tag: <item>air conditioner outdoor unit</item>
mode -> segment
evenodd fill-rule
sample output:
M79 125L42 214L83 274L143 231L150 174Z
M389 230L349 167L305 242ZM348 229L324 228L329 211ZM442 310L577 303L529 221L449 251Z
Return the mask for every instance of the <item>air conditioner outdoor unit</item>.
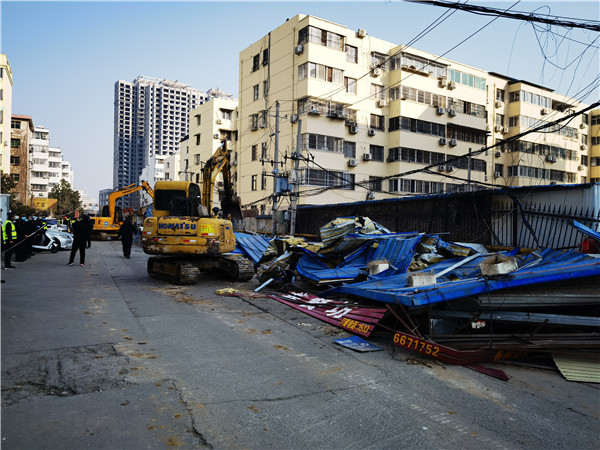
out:
M319 115L319 111L317 107L312 107L308 110L308 114L317 115Z
M500 151L496 151L495 153L495 157L497 158L501 157L501 153Z
M383 108L387 106L387 100L383 99L379 99L377 102L377 107L379 108Z
M442 115L445 114L445 108L441 107L437 107L436 111L438 115Z
M356 159L349 159L348 162L348 166L351 167L356 167L357 165L358 164Z
M292 114L290 118L290 122L292 123L296 123L298 120L299 119L297 114Z
M500 178L502 176L500 172L495 172L494 175L495 178Z
M449 145L453 147L457 145L457 140L455 139L451 139L449 143Z
M216 133L214 135L214 139L219 139L220 135Z
M496 133L497 132L501 132L503 131L503 127L499 125L496 125L494 129Z
M548 155L546 158L547 161L552 162L556 162L556 157L553 155Z
M367 36L367 34L366 30L362 29L358 29L357 32L356 36L361 39Z
M584 167L585 166L579 165L577 170L580 171L582 171Z
M446 145L448 142L446 138L442 137L439 140L439 144L442 145Z
M453 117L456 116L457 113L455 109L451 109L449 110L448 111L449 115Z
M358 125L351 125L349 128L349 132L352 134L357 134L359 130Z
M584 123L580 123L580 129L584 129L586 126L586 124Z
M503 127L502 132L503 133L507 133L509 132L509 128L507 127Z
M380 76L381 74L381 69L377 67L371 70L371 76L376 77Z
M238 164L237 160L233 160L231 163L232 166L237 166L237 162Z
M448 86L446 87L451 90L456 88L456 82L452 80L448 82Z
M301 44L300 44L295 47L294 52L297 56L298 55L302 54L304 50L304 46Z
M363 155L363 161L369 161L373 158L372 157L370 153L366 153L364 154Z
M447 84L447 78L445 77L440 77L439 76L438 81L440 87L445 87Z
M446 166L446 171L451 172L455 169L454 168L453 166Z
M368 131L368 135L370 136L374 136L376 133L377 132L373 129L369 129Z
M584 151L587 150L587 145L585 144L581 144L580 147L580 149Z
M439 167L438 165L438 171L441 172L445 171L445 167L444 165L440 165Z
M498 100L495 103L495 107L498 108L502 106L503 104L504 103Z
M547 109L543 108L543 110L542 108L540 112L541 114L542 115L546 115L548 113Z
M217 119L216 122L216 124L220 124L218 125L222 124L222 120L221 119Z

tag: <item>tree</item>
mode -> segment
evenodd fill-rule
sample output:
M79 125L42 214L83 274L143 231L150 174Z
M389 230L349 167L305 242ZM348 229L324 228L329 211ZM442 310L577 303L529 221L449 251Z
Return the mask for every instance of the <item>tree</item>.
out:
M9 193L15 188L16 184L15 182L10 175L3 172L1 174L1 192L4 193Z
M61 179L60 183L53 187L48 197L53 199L57 199L56 212L57 216L61 216L71 214L77 210L83 210L79 193L72 189L70 183L63 179Z

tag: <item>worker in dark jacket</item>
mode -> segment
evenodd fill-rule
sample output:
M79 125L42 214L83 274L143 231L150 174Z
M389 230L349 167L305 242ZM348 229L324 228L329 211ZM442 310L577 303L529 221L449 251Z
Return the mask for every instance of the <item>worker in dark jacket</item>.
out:
M15 214L9 211L8 218L2 228L2 244L2 249L4 256L5 269L12 269L16 268L12 265L11 260L13 252L13 248L17 241L17 231L14 223L13 222Z
M84 214L80 220L73 225L73 237L74 239L69 261L67 265L72 266L74 263L75 256L78 250L80 255L80 265L84 267L85 261L85 249L88 242L90 242L90 232L91 234L90 220L88 215Z
M125 258L129 259L130 257L133 238L135 232L135 228L132 222L132 216L127 216L124 220L119 230L118 236L122 242L123 254Z

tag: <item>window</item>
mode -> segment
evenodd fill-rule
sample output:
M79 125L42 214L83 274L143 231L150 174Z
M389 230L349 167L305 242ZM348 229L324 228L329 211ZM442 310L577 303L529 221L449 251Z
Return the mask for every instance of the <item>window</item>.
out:
M343 153L343 146L342 148L343 139L337 137L322 135L310 133L305 133L303 137L304 148L309 149L328 151L335 152Z
M498 114L496 114L495 119L495 125L502 127L504 126L504 115Z
M267 80L263 82L263 96L266 98L268 95L268 80Z
M391 58L390 63L390 70L396 70L402 68L400 67L410 68L421 72L430 73L437 77L447 77L447 66L422 57L405 53L400 54L402 55L397 55Z
M253 132L254 131L258 129L259 115L257 114L253 114L249 117L250 121L250 128Z
M198 114L194 117L196 117L196 124L197 126L201 125L201 116L202 115Z
M387 58L387 55L377 52L371 52L371 66L376 66L385 69L385 62Z
M372 83L371 85L370 94L371 98L377 100L381 99L385 99L385 89L383 86L376 84Z
M592 125L596 125L600 124L600 115L594 115L590 117L592 118L591 119L590 124Z
M299 66L298 79L302 80L306 78L313 78L338 84L342 84L344 82L342 70L314 63L305 63Z
M260 58L260 54L258 54L253 57L253 61L252 72L259 70Z
M253 100L255 101L259 99L259 86L258 84L254 86L253 87Z
M371 159L374 161L378 161L383 162L384 160L384 148L383 146L375 145L370 145L370 151Z
M201 135L200 134L196 134L195 136L196 140L196 145L200 145L201 140L199 139L201 139Z
M11 156L10 159L10 164L15 165L19 165L20 163L20 157L16 156Z
M21 121L16 120L12 120L11 123L11 128L14 129L21 129Z
M196 154L195 156L194 154L194 164L196 165L200 165L201 163L201 156L200 154Z
M261 190L266 190L267 186L267 178L266 174L263 173L261 176Z
M346 92L350 94L356 95L357 91L356 85L357 81L356 79L347 77L344 77L344 83L346 88Z
M406 86L402 86L402 88L397 87L390 89L390 99L393 100L397 99L401 96L401 100L406 100L413 101L437 107L446 107L446 97L444 96Z
M20 139L16 138L12 138L11 141L11 148L19 148L21 143Z
M344 36L325 30L312 26L307 26L299 31L298 44L304 44L308 42L318 44L338 50L344 50Z
M225 120L231 120L232 118L232 110L228 110L222 109L220 110L221 114L221 118Z
M251 150L251 159L252 161L256 161L257 159L257 145L252 145Z
M382 178L378 177L369 176L369 189L375 191L382 191Z
M263 60L262 62L263 66L268 64L269 62L269 49L265 49L264 51L263 49Z
M257 179L258 175L252 175L251 178L251 189L252 191L256 191L257 189Z
M300 171L299 179L301 185L327 186L337 188L352 190L354 190L355 178L354 174L351 174L347 172L307 168Z
M484 90L486 89L486 79L479 77L463 72L453 69L449 69L449 79L454 82L479 89Z
M372 114L370 116L370 128L382 131L385 131L385 120L384 116Z
M496 99L497 101L504 102L505 100L505 90L497 88L496 91Z
M436 136L442 137L446 137L446 129L445 125L420 120L406 117L394 117L389 119L389 131L401 130Z
M11 173L10 175L13 181L17 183L18 183L20 179L20 175L17 173Z
M346 45L346 61L354 63L358 63L358 52L357 47Z
M344 157L349 158L356 158L356 143L354 142L344 141L343 149Z

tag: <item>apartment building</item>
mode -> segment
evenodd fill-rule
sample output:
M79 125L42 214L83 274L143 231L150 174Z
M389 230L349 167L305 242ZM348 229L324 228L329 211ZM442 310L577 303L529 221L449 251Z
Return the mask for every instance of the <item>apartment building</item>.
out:
M300 204L325 204L387 198L408 195L467 191L482 186L516 186L558 183L578 183L598 179L600 173L590 172L589 155L590 127L596 116L572 114L587 106L544 87L473 67L416 49L378 39L362 29L356 30L314 16L296 15L242 51L239 63L239 117L236 123L239 136L234 149L237 154L237 189L244 205L251 205L262 213L271 213L270 195L274 192L274 180L278 179L277 197L280 210L286 210L290 202L289 191L298 185ZM545 130L515 138L533 127L573 115L571 119Z
M11 67L7 56L0 53L0 168L3 173L10 173L11 168L10 164L11 148L10 144L11 136L12 95L12 90L13 80Z
M115 83L114 100L114 144L113 167L113 187L118 188L138 182L143 170L149 163L153 156L157 162L179 150L179 142L187 133L190 110L206 101L208 95L188 85L175 81L139 76L132 82L120 80ZM122 206L136 207L139 196L131 195L120 199ZM155 174L159 179L161 174Z
M18 115L13 114L11 117L10 166L10 175L15 183L15 188L12 190L14 199L24 204L28 204L32 196L30 189L30 144L33 138L34 128L33 120L30 116Z
M590 139L589 156L590 160L589 161L590 165L589 172L590 182L600 182L600 110L595 110L590 113L589 133Z
M230 159L233 185L236 185L238 174L236 169L238 160L235 143L238 139L236 127L238 101L233 99L231 95L222 95L219 97L215 97L191 111L190 115L189 138L182 148L185 152L180 159L180 167L181 179L189 180L198 183L202 181L202 170L206 162L220 146L223 139L227 140L231 151ZM214 206L220 206L219 190L223 187L221 174L216 179L215 185Z
M33 135L30 143L29 152L30 160L29 167L30 171L29 178L29 192L30 198L47 198L53 187L60 183L63 178L72 185L73 173L68 162L63 160L62 149L50 146L50 131L46 128L42 126L36 126L33 131Z

